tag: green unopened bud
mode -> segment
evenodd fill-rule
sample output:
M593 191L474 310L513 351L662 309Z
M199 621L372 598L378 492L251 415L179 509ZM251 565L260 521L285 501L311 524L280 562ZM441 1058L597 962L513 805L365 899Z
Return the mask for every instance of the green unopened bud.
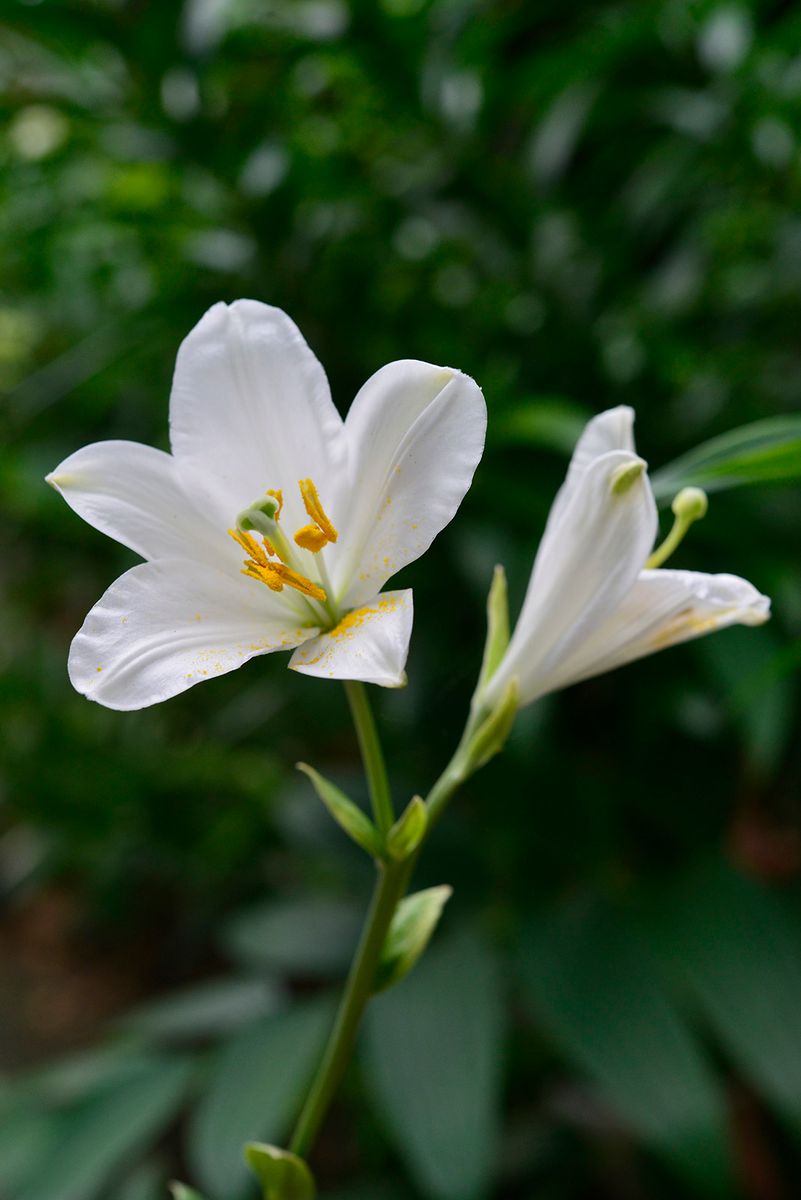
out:
M314 1200L316 1193L316 1186L312 1174L304 1161L290 1152L267 1144L251 1142L246 1145L244 1153L246 1161L256 1175L262 1186L264 1200Z
M399 862L408 858L420 845L428 826L428 809L420 796L414 796L406 809L387 834L386 846L389 856Z
M673 500L671 507L675 516L691 523L703 518L708 510L708 496L700 487L689 486L682 489Z
M641 458L619 467L613 472L611 479L611 490L614 495L621 496L628 492L631 488L644 473L647 465Z
M487 601L487 631L480 674L475 694L477 698L494 673L506 650L510 638L507 582L504 567L496 564Z
M479 769L504 747L512 728L519 706L519 681L513 677L504 691L500 700L479 725L466 747L464 766L466 776Z
M344 792L309 765L299 761L297 768L309 778L318 796L334 819L349 837L375 858L382 858L382 844L378 830L367 816Z

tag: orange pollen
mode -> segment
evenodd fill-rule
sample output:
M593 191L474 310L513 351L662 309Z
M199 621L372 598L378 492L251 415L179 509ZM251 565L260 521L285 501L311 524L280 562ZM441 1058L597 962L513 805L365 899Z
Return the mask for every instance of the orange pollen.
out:
M276 500L278 506L273 518L277 521L279 519L283 506L283 494L282 489L268 489L265 494Z

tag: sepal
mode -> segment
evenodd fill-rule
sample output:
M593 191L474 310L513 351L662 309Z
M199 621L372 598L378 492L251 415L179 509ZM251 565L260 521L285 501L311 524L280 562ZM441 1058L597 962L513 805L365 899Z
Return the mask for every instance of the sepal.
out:
M414 796L405 810L389 831L386 841L386 846L389 857L398 862L404 861L417 850L425 834L428 824L428 809L420 796Z
M444 907L452 894L452 888L445 884L415 893L404 898L397 907L385 940L373 990L377 992L386 990L398 982L411 971L425 951L440 919Z
M309 778L318 796L334 819L351 839L375 858L383 858L383 848L380 835L374 824L360 808L339 788L309 765L299 761L297 768Z
M246 1161L257 1177L262 1187L264 1200L314 1200L317 1193L314 1179L307 1165L302 1159L288 1151L263 1143L250 1142L246 1145L244 1153Z

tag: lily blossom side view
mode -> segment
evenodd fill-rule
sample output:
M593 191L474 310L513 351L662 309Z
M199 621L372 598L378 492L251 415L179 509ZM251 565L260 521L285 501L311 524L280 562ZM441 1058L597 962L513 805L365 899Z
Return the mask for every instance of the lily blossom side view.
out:
M386 580L423 553L455 513L472 480L484 443L487 411L478 384L459 371L409 359L387 364L362 386L344 422L333 403L325 373L293 322L281 310L247 299L213 306L184 340L178 354L170 401L171 454L133 442L109 441L87 446L67 458L47 478L81 517L146 559L120 577L97 603L72 643L68 670L76 690L112 709L131 710L162 701L206 679L235 669L253 657L281 649L294 650L289 666L305 674L401 687L412 624L412 591L381 592Z
M555 498L535 560L520 616L505 653L476 701L492 708L516 679L521 706L547 694L667 647L734 624L759 625L769 619L770 601L747 581L734 575L659 568L691 522L705 512L706 498L698 489L687 489L674 500L675 526L662 546L652 552L658 524L656 506L645 463L634 451L632 409L622 406L600 414L588 423L576 446L565 482Z

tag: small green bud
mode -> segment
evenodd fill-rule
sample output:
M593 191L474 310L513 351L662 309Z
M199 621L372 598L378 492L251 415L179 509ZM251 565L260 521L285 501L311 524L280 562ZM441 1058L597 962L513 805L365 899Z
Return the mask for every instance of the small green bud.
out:
M267 1144L251 1142L246 1145L244 1153L246 1161L262 1184L264 1200L314 1200L316 1193L316 1186L312 1174L304 1161L290 1152Z
M389 831L386 844L389 856L396 861L404 861L418 848L425 834L428 824L428 809L420 796L414 796L405 810Z
M484 765L504 747L513 726L519 707L519 681L513 676L502 695L501 699L480 724L468 743L464 755L465 778Z
M444 907L452 894L452 888L445 884L418 892L404 898L397 907L385 940L374 986L376 992L386 990L407 975L417 963L427 947L439 921Z
M309 778L318 796L334 819L351 839L375 858L383 858L383 849L380 835L374 824L367 816L344 792L309 765L299 761L297 768Z
M701 488L691 486L681 489L672 502L671 508L675 516L689 523L702 519L708 511L708 496Z
M621 496L628 492L645 471L647 464L640 458L631 463L620 466L613 472L611 480L611 490L614 495Z

